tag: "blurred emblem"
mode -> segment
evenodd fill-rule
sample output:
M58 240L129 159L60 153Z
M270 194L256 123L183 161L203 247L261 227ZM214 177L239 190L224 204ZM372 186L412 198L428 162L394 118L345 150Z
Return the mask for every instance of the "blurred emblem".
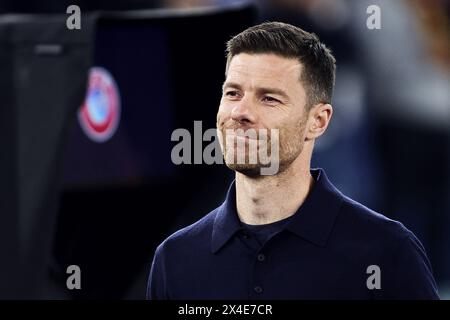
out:
M118 89L113 77L106 69L99 67L94 67L90 69L89 77L89 81L87 93L84 103L79 110L78 115L78 119L81 127L86 135L92 140L99 143L109 140L114 134L119 124L120 118L120 97Z

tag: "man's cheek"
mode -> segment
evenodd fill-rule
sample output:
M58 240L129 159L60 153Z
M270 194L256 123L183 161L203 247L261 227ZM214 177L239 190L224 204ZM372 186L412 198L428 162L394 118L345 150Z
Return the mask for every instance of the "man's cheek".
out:
M216 118L216 127L218 128L222 127L223 123L222 117L223 119L222 113L220 107L219 108Z
M217 122L216 124L217 128L222 128L226 122L230 117L228 112L226 112L226 108L225 110L221 105L219 108L219 110L217 116Z

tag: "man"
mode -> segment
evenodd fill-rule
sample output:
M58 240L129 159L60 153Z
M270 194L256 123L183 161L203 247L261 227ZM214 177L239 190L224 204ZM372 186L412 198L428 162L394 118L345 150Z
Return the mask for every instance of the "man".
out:
M316 36L291 25L274 22L267 22L247 29L230 40L227 45L226 79L217 118L218 135L227 166L236 172L235 180L230 187L224 203L195 223L171 235L157 248L150 273L147 294L148 299L432 299L438 299L437 288L423 247L417 238L401 224L374 212L340 193L330 182L322 169L309 169L315 140L325 132L333 114L331 102L335 73L335 58ZM250 161L251 143L263 141L262 131L269 132L267 152L279 153L268 162ZM262 175L262 170L274 166L277 171ZM241 133L250 131L257 132L257 137ZM243 152L245 162L235 160ZM264 144L258 144L258 151L264 149Z

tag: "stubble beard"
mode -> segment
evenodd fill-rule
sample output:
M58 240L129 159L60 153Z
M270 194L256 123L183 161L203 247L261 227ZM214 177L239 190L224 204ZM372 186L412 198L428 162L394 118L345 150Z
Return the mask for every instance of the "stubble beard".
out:
M303 150L304 144L304 134L306 123L306 117L302 117L295 126L286 126L279 128L279 135L278 139L272 140L272 131L267 129L267 137L266 142L260 138L258 131L257 149L259 153L261 148L268 148L260 151L265 152L270 158L271 162L267 163L262 163L258 154L256 163L250 163L249 146L249 142L245 141L245 163L240 163L237 159L237 153L242 152L242 149L237 149L237 143L234 139L234 146L227 143L226 133L227 129L235 130L240 128L234 125L224 126L218 130L220 135L220 143L227 167L234 171L238 172L249 177L256 177L261 176L261 169L270 167L273 161L278 161L278 174L286 171L289 167L298 157ZM278 157L272 157L272 143L278 143L279 149Z

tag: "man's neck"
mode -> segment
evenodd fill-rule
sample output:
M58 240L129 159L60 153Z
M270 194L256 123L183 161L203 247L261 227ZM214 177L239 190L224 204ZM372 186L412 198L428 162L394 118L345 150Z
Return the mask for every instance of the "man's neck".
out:
M294 161L284 172L271 176L250 177L236 171L236 204L239 217L242 222L249 224L266 224L278 221L293 215L305 200L313 185L314 180L310 173L309 166L302 166Z

